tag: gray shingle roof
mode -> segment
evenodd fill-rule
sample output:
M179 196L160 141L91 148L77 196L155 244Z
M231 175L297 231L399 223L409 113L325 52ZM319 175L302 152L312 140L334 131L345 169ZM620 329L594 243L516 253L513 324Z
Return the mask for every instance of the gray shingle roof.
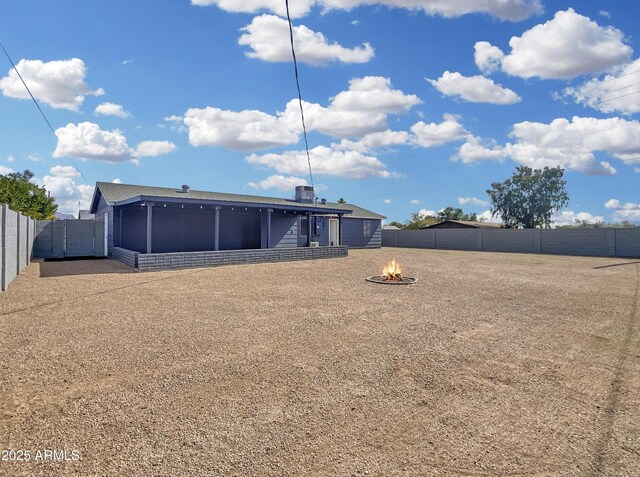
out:
M351 204L329 203L317 205L297 202L292 199L287 199L250 195L191 190L187 194L177 188L167 188L103 182L97 182L91 209L95 208L96 196L98 190L109 205L141 197L153 198L201 200L242 204L250 203L276 207L283 206L308 210L316 208L325 209L319 212L328 213L326 209L339 210L345 210L345 216L362 218L383 219L384 216Z

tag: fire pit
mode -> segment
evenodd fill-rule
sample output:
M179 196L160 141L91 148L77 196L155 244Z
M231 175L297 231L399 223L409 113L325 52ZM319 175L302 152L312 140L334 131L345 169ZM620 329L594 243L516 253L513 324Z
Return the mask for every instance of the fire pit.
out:
M382 275L378 276L371 276L365 279L366 281L379 284L398 285L407 285L414 284L417 282L417 278L407 277L403 277L401 273L401 267L396 262L394 258L383 270Z

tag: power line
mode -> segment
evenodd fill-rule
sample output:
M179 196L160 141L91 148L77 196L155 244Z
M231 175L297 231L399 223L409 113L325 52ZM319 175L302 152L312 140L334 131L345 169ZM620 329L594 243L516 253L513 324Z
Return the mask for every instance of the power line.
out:
M4 52L7 58L11 64L13 69L16 73L19 78L30 96L47 125L58 141L58 137L54 129L32 93L16 66L3 44L0 41L0 46ZM75 168L86 183L89 184L88 180L86 178L81 171L75 162L76 161L71 160L71 161Z
M289 4L288 0L285 0L287 18L289 27L291 48L293 58L296 84L297 89L303 129L303 133L305 145L306 156L307 156L310 179L311 187L315 186L314 185L310 157L307 135L306 127L303 108L301 91L299 82L299 78L296 55L295 53L293 29L289 9Z
M633 83L626 86L611 90L604 92L603 95L606 95L611 93L614 92L629 88L636 85L640 84L640 82L635 82L637 83Z
M599 104L603 104L612 101L626 97L636 94L640 93L640 90L638 91L633 92L623 95L608 99L604 101L600 101Z

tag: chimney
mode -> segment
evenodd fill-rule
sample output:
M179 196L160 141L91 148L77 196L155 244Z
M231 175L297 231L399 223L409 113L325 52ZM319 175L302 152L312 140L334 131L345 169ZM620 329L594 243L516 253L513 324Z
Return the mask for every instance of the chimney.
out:
M185 184L183 185L182 186L182 193L188 193L190 189L190 186Z
M302 203L314 203L314 188L310 186L296 186L295 191L295 201Z

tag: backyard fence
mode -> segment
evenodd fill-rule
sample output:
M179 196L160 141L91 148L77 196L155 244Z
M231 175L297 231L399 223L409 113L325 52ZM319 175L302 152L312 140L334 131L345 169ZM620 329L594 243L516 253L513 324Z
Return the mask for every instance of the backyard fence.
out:
M82 220L76 219L54 220L38 220L36 226L36 237L34 247L34 256L42 258L103 257L107 255L105 230L105 216L97 217L99 218Z
M0 261L1 265L0 290L4 291L15 278L31 261L36 229L36 221L10 209L7 204L0 204L0 230L1 238Z
M640 228L616 229L612 228L592 229L493 229L470 228L460 229L382 230L382 246L480 251L552 254L615 257L640 257Z

